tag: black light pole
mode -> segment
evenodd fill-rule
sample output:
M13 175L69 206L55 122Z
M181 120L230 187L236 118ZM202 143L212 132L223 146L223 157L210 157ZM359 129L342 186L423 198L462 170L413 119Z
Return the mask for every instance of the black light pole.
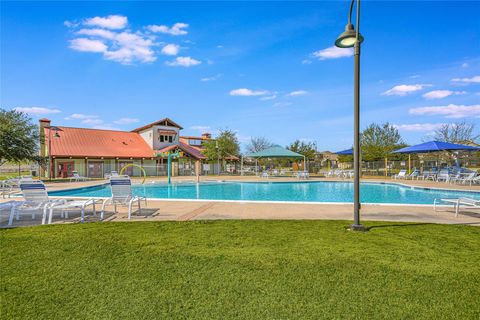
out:
M335 42L335 45L340 48L347 48L354 47L354 146L353 150L354 158L354 222L351 226L351 230L358 231L366 231L365 227L360 222L360 172L361 167L360 158L361 154L360 147L360 48L364 38L359 32L360 26L360 0L357 0L356 27L356 32L351 20L353 7L355 0L352 0L350 7L348 22L343 33L339 36Z

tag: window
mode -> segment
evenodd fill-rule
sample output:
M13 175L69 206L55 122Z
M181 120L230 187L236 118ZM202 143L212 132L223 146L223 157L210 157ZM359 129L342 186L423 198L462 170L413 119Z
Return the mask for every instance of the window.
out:
M159 138L160 142L167 142L172 143L173 141L173 136L171 135L160 135Z
M197 146L201 146L202 142L201 140L195 139L189 139L189 145Z

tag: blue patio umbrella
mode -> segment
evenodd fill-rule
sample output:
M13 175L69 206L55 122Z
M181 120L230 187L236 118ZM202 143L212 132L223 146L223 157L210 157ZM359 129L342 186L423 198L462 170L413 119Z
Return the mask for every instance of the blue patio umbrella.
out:
M391 153L400 153L409 154L409 173L410 171L410 154L415 153L427 153L443 151L480 151L480 148L466 145L437 141L431 141L408 147L402 148Z
M337 154L340 155L353 155L353 149L348 149L346 150L341 151L335 153Z
M395 153L426 153L442 151L462 151L460 150L469 151L480 151L480 148L466 145L437 141L431 141L408 147L403 148L392 152Z

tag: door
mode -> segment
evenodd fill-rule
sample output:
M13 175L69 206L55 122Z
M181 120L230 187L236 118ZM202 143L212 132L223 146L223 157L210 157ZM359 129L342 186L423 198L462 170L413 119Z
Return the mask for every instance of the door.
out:
M62 178L66 178L71 177L73 176L74 166L74 162L62 162L58 163L57 173L57 177Z
M101 161L89 161L88 164L88 177L97 178L102 178L103 176L103 162Z
M133 176L133 166L129 166L121 173L124 175ZM133 161L120 161L119 164L119 173L121 172L122 168L130 164L133 164Z

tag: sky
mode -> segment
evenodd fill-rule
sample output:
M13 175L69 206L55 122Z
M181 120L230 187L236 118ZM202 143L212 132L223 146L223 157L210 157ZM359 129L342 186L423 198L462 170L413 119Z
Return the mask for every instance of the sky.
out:
M350 2L340 1L278 2L151 2L51 2L1 1L0 107L28 112L35 121L46 116L55 125L64 126L127 130L167 117L182 125L184 135L198 135L204 132L218 133L222 128L234 130L243 146L253 137L264 137L277 144L286 145L297 139L316 143L319 150L337 151L351 147L353 140L353 52L348 49L338 49L333 46L336 37L345 29ZM397 126L405 141L412 145L428 139L439 125L465 121L480 125L480 1L413 1L362 1L360 30L364 38L361 55L361 126L387 122Z

